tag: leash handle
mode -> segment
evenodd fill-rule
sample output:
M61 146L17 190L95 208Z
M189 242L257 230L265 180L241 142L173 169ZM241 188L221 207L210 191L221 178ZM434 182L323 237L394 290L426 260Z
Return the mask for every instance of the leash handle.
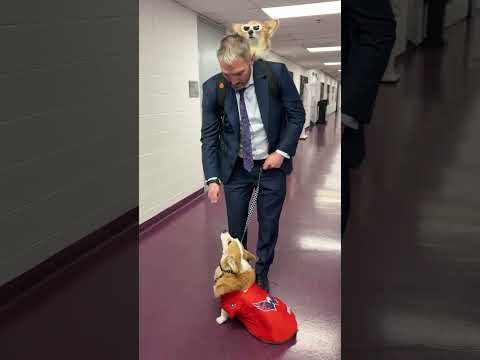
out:
M257 200L259 191L260 182L262 171L262 167L260 167L258 177L257 184L250 200L248 214L245 226L241 240L242 245L243 244L243 240L247 231L249 222L257 204Z

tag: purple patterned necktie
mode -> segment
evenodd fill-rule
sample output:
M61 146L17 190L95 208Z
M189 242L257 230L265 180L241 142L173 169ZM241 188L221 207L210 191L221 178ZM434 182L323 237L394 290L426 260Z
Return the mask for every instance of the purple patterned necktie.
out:
M250 124L246 107L244 96L245 89L239 90L240 98L240 113L241 135L242 133L241 140L243 151L243 164L245 169L250 172L253 168L253 159L251 139Z

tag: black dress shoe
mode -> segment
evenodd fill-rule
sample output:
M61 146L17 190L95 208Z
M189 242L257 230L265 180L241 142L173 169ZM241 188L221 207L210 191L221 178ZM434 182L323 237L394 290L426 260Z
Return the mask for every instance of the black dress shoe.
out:
M267 275L257 275L256 280L257 285L267 292L269 292L270 288L269 285L269 281Z

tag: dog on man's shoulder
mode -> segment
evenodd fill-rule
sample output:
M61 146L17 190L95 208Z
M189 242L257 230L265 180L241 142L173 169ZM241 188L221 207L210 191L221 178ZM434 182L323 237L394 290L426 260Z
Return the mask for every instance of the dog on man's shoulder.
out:
M230 318L236 317L246 328L249 333L260 340L268 343L277 344L283 343L295 337L298 330L295 314L291 310L282 300L269 294L255 283L255 273L248 260L257 260L255 256L244 248L239 240L231 237L229 233L221 233L222 255L219 264L215 270L213 291L215 296L221 299L221 314L216 320L218 324L222 324Z
M271 40L274 34L277 30L279 26L279 20L272 20L260 21L252 20L246 23L235 23L231 25L230 32L238 34L248 40L251 51L255 56L257 58L266 58L271 49Z

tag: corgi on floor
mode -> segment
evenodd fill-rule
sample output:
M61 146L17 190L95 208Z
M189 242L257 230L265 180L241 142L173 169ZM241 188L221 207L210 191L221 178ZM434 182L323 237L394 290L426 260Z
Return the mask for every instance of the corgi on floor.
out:
M221 299L221 314L216 320L218 324L222 324L230 318L236 317L245 327L249 333L258 339L267 343L278 344L286 342L296 336L298 327L295 315L287 305L280 299L269 294L255 283L255 273L248 260L256 260L256 256L246 250L238 239L232 238L228 232L221 233L222 256L215 270L213 291L214 296Z

